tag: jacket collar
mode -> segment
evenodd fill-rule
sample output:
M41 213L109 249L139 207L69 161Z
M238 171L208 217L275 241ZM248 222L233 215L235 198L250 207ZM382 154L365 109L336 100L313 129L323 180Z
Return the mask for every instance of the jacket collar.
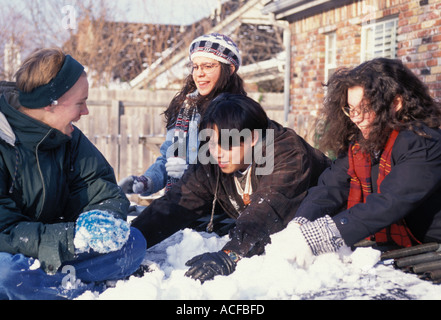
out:
M17 143L21 143L29 148L34 148L38 145L41 150L53 149L70 140L70 137L55 129L43 123L28 116L17 110L16 106L11 106L7 100L8 96L4 94L0 98L0 138L9 144L13 146Z
M12 146L15 146L16 137L4 114L0 112L0 139L4 140L7 143Z

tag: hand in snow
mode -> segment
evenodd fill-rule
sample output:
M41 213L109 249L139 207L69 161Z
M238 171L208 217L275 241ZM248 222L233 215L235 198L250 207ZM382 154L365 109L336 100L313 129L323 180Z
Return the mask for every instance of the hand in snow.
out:
M271 244L268 245L265 250L267 255L272 256L274 260L279 259L286 260L292 263L296 263L299 267L304 268L308 266L312 263L314 256L306 240L301 231L301 225L292 221L284 230L271 236Z
M276 234L271 237L271 245L268 246L267 253L277 255L296 263L302 267L306 267L310 265L314 259L314 257L325 253L338 252L341 248L346 247L345 243L337 227L330 216L323 216L311 222L305 219L303 221L294 219L286 228L284 231Z
M171 177L179 179L181 178L185 171L188 167L186 160L179 157L171 157L167 159L167 163L165 165L166 170L168 175Z
M120 186L124 193L129 194L133 193L138 194L142 194L140 193L148 192L147 191L149 187L149 182L148 178L142 175L143 176L133 176L133 175L125 178L118 182L119 187Z
M210 253L205 253L197 256L186 262L186 266L192 267L187 271L185 275L194 279L199 280L203 283L208 280L212 280L215 276L220 275L228 275L235 271L236 264L223 250L218 252Z
M312 262L314 258L313 253L304 236L301 231L301 226L296 224L292 231L292 238L294 243L291 243L295 249L295 251L291 260L294 260L300 267L305 268L309 266Z
M129 225L126 221L116 218L109 213L97 210L82 213L78 218L76 222L74 242L77 253L85 252L91 249L99 253L107 253L121 249L128 239L130 233L130 229Z

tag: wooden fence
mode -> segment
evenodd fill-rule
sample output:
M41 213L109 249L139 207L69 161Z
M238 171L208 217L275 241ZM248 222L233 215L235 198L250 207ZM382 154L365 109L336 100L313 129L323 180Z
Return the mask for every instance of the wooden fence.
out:
M170 101L176 93L175 91L158 91L154 92L141 90L132 90L128 91L118 90L108 90L90 89L88 103L89 115L84 117L76 124L104 155L114 169L118 180L132 174L140 176L154 162L159 155L159 147L165 139L165 122L163 113ZM270 118L288 127L300 126L297 131L299 135L306 135L304 117L295 117L291 113L288 122L284 122L283 94L261 94L257 93L249 95L261 103Z

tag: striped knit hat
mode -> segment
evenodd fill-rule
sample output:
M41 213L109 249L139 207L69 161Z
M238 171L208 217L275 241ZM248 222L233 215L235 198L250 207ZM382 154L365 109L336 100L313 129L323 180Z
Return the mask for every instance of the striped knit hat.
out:
M232 39L225 35L214 33L204 35L197 38L192 42L189 49L190 59L191 60L196 57L201 56L210 58L226 64L233 64L237 72L241 63L241 58L239 50L237 46Z

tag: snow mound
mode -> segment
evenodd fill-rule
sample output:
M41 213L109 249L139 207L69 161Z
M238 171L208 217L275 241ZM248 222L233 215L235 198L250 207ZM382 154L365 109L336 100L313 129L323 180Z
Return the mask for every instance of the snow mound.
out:
M220 276L203 284L184 276L187 269L185 262L196 255L206 252L219 251L228 241L228 236L219 237L214 234L200 233L187 229L178 232L158 245L147 250L144 262L152 270L140 278L132 276L127 280L118 281L114 288L110 288L98 296L88 291L77 299L128 300L144 299L149 300L239 300L338 299L441 299L441 286L418 279L414 274L407 274L379 262L380 252L370 248L360 248L352 252L348 249L344 249L337 253L325 254L315 258L309 266L304 269L291 260L288 253L292 245L290 229L288 228L272 237L272 244L268 244L265 255L240 260L235 272L229 276Z

